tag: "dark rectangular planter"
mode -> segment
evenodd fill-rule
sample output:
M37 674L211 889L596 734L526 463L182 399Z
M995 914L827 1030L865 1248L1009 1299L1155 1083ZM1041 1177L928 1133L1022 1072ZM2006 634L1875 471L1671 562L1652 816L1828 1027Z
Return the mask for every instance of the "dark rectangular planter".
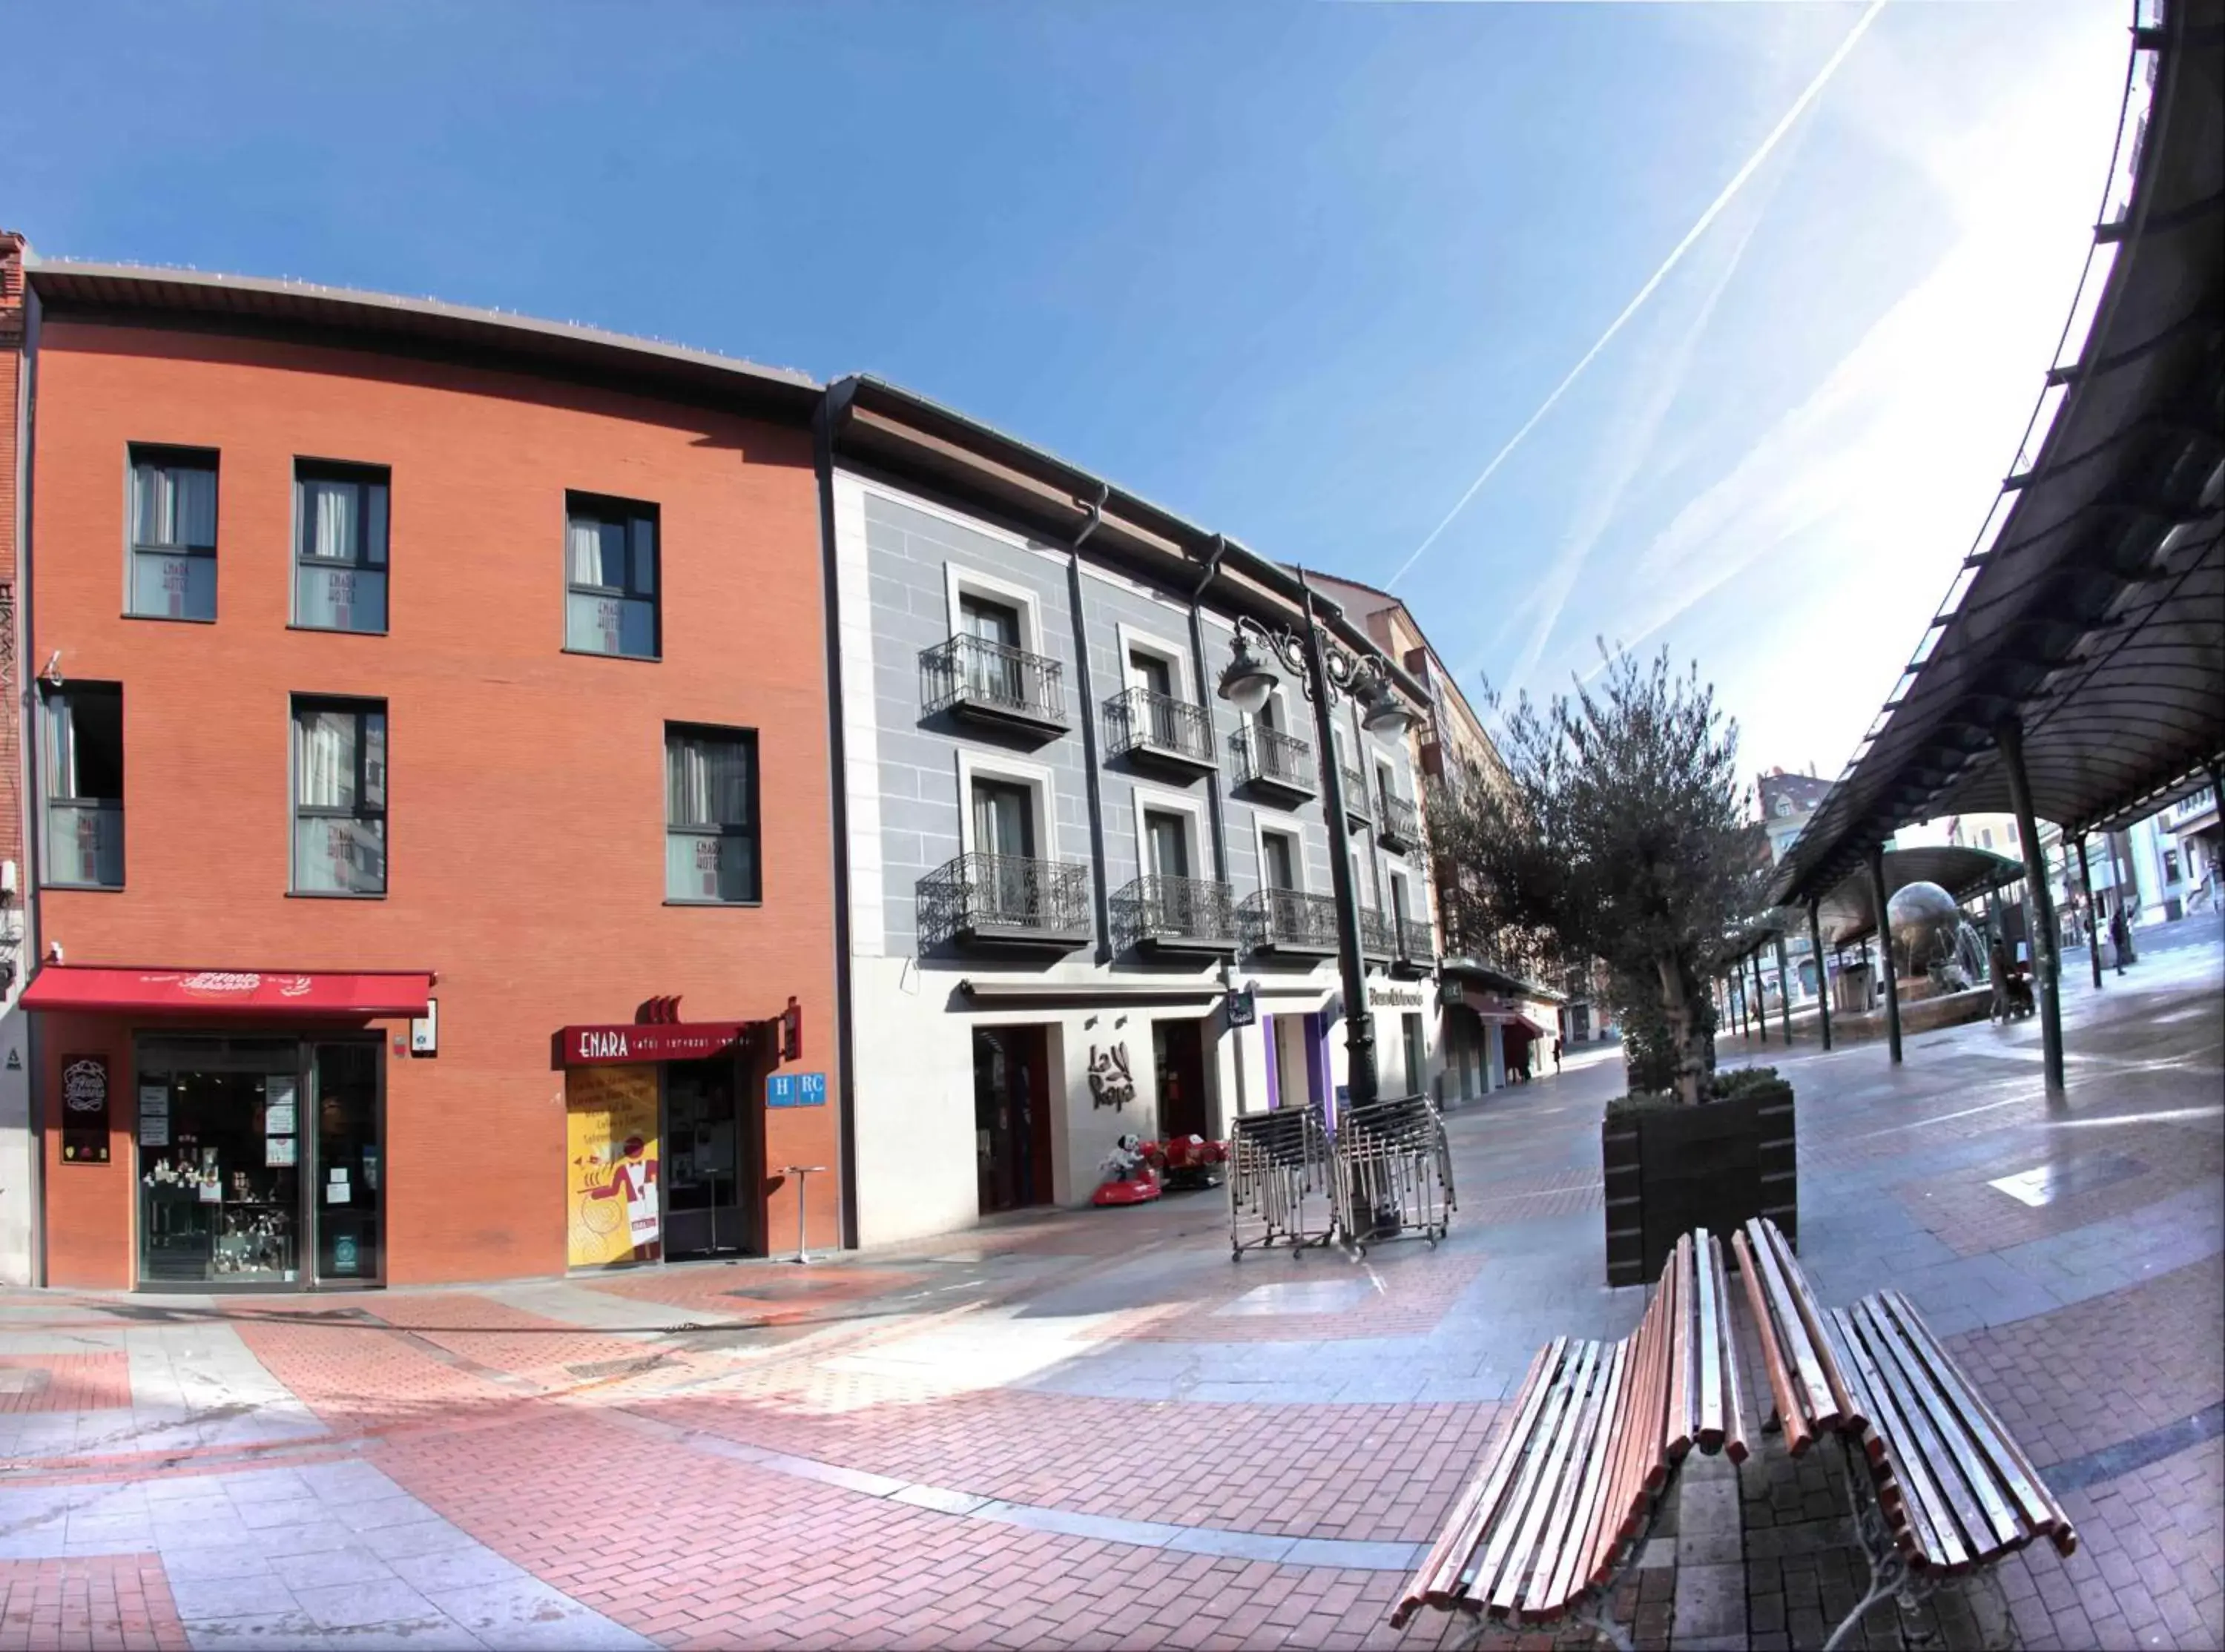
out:
M1753 1216L1768 1216L1797 1248L1797 1217L1793 1093L1790 1085L1778 1081L1749 1086L1733 1098L1692 1106L1648 1107L1611 1114L1601 1124L1608 1285L1647 1285L1658 1277L1680 1235L1701 1225L1726 1237Z

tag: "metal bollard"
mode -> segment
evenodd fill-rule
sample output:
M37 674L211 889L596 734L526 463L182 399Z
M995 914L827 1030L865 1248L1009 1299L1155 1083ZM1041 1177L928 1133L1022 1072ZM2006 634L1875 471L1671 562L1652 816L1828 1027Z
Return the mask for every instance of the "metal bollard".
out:
M808 1258L806 1240L806 1194L808 1174L825 1171L826 1166L783 1166L783 1174L796 1178L798 1189L798 1250L794 1260L799 1265L808 1265Z

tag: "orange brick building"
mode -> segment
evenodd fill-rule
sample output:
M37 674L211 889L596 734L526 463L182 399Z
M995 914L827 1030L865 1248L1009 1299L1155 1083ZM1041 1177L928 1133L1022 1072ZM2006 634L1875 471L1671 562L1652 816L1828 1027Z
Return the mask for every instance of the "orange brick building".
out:
M285 1288L495 1278L778 1249L792 1242L803 1164L813 1241L842 1234L827 650L809 381L728 359L484 313L296 285L32 261L22 354L35 390L10 423L25 453L22 656L31 788L29 1057L44 1283L94 1287Z

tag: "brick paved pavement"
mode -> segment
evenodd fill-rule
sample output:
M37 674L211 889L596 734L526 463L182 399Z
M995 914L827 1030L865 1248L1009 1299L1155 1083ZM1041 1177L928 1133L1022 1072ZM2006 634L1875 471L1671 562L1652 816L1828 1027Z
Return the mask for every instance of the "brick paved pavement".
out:
M1216 1199L1189 1194L1144 1210L1038 1215L807 1271L761 1263L338 1299L0 1298L0 1647L89 1646L1438 1646L1458 1628L1430 1615L1393 1636L1385 1611L1464 1480L1532 1351L1551 1334L1621 1335L1643 1296L1601 1286L1596 1111L1618 1073L1610 1060L1467 1107L1450 1123L1463 1206L1447 1245L1229 1261ZM2225 1100L2219 950L2158 952L2099 994L2072 981L2070 1095L2051 1106L2039 1092L2036 1027L1963 1028L1915 1037L1898 1072L1880 1051L1726 1048L1726 1058L1779 1060L1799 1091L1803 1260L1831 1301L1894 1282L1916 1301L2023 1440L2081 1528L2076 1556L2032 1551L1936 1597L1912 1626L1945 1646L2225 1645ZM1771 1441L1742 1470L1696 1465L1616 1603L1642 1646L1816 1646L1862 1587L1842 1481L1827 1453L1793 1463ZM1585 1644L1567 1630L1487 1636L1487 1646ZM1890 1605L1859 1631L1873 1645L1898 1639Z

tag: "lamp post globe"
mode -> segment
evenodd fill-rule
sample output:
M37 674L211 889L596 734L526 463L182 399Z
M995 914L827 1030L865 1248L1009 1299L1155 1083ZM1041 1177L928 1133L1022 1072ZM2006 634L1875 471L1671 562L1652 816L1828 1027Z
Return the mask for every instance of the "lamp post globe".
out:
M1252 654L1244 634L1239 630L1234 637L1231 661L1221 674L1217 693L1245 714L1257 714L1265 707L1278 680L1275 673Z
M1396 737L1404 733L1415 719L1384 680L1379 676L1372 678L1363 702L1362 725L1368 732L1381 737Z

